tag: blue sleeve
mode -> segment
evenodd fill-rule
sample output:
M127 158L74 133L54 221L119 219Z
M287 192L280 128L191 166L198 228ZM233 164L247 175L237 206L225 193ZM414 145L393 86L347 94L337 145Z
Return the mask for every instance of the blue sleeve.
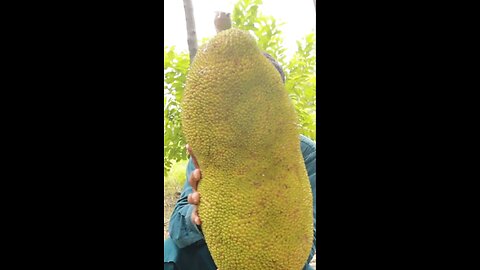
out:
M312 259L316 251L316 144L311 140L305 136L301 135L301 149L310 183L313 197L313 222L314 226L313 237L313 243L310 254L308 258L307 262L303 269L305 270L310 269L309 263Z
M193 192L192 188L189 183L189 178L192 172L195 168L193 164L191 157L187 166L187 171L186 175L187 179L182 192L179 199L176 204L170 219L169 226L169 233L170 237L173 241L179 248L183 248L192 244L204 238L203 235L195 223L191 219L192 212L194 208L191 204L188 203L188 195Z

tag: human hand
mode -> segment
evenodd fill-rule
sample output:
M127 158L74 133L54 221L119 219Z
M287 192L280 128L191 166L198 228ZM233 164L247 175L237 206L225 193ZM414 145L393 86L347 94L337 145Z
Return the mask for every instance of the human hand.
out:
M195 167L195 169L191 174L189 178L189 183L191 186L193 191L192 193L188 195L188 203L190 203L194 209L191 217L193 222L197 225L201 225L201 220L198 214L198 206L200 202L200 195L198 191L197 191L199 180L200 182L201 176L201 171L200 171L198 163L195 156L194 155L191 147L187 144L186 147L188 153L191 157Z

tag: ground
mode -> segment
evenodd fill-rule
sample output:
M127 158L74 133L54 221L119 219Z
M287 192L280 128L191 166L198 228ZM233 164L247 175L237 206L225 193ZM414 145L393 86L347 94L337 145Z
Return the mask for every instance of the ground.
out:
M164 188L164 238L165 240L168 236L168 225L170 217L176 202L178 200L181 191L179 187L170 187L168 188Z
M169 219L174 207L176 202L180 196L181 188L178 186L175 187L165 187L164 192L164 238L165 240L168 236L168 225ZM311 265L313 269L316 269L316 255L315 255L312 260L310 265Z

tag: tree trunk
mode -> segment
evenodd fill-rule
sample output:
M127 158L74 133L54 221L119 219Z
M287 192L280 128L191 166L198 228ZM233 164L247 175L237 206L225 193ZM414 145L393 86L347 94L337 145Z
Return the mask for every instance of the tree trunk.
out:
M198 48L196 33L194 16L193 9L192 0L183 0L184 4L186 22L187 32L187 40L189 49L190 59L190 63L192 63Z

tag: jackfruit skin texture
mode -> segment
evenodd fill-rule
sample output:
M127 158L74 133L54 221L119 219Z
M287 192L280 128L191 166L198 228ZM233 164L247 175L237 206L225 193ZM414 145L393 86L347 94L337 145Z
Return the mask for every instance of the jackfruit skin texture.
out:
M299 270L305 265L312 246L313 229L312 197L309 181L300 149L296 114L277 70L261 52L252 36L247 32L236 29L228 29L218 34L198 50L187 77L182 107L182 128L187 141L194 151L202 173L198 189L201 195L199 211L206 243L218 268L222 270L260 269Z

